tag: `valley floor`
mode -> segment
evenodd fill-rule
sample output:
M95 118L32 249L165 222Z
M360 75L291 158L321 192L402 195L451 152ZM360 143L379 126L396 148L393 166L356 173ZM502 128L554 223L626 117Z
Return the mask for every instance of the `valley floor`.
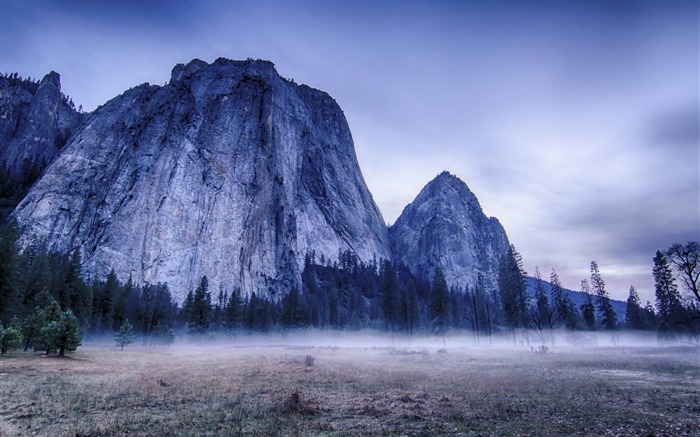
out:
M19 352L0 358L0 436L132 436L327 435L332 436L377 435L700 435L700 351L689 347L642 347L554 348L548 353L537 353L528 348L450 347L363 347L261 346L237 345L128 346L123 352L111 345L85 345L66 358Z

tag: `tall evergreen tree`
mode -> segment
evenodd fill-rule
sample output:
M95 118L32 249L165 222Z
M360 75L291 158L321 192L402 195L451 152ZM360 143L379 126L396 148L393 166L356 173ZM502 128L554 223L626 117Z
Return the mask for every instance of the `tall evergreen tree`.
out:
M241 297L240 289L235 288L231 293L228 301L224 309L224 313L223 318L225 327L235 333L236 329L240 326L243 320L243 301Z
M552 299L552 304L554 311L554 319L557 325L564 325L569 329L575 329L578 322L578 315L572 300L564 289L560 281L560 279L556 271L553 268L550 277L550 285L551 283L550 295Z
M0 324L0 355L3 355L20 347L22 340L22 333L20 328L14 323L4 328L1 322Z
M522 259L512 243L508 252L502 257L499 268L498 284L506 323L511 329L520 328L526 328L529 324L529 302L530 298L525 281L525 272L522 265Z
M45 338L47 338L51 348L58 351L59 356L64 356L66 352L75 351L81 344L81 337L79 331L80 328L78 320L70 309L65 311L61 312L60 316L57 321L49 322L44 328L46 331Z
M112 329L117 329L128 318L127 311L127 306L134 289L132 277L130 275L125 284L119 286L116 295L115 294L113 309L114 313L112 325Z
M626 310L625 321L628 328L637 330L644 329L645 325L643 310L639 297L634 286L630 286L629 293L626 303Z
M282 302L281 323L284 327L291 328L301 327L305 324L307 319L304 306L301 301L299 292L297 288L293 287L287 295L283 298Z
M531 320L536 329L541 333L546 328L553 328L554 312L550 307L543 280L537 267L535 269L535 306L532 311L532 315Z
M655 283L656 308L658 312L658 316L668 324L673 325L678 324L683 315L683 307L681 297L677 287L675 283L675 279L666 255L662 251L657 251L653 260L654 264L652 271Z
M450 326L449 290L441 267L438 265L436 267L431 289L430 300L430 312L433 332L437 335L443 338L443 345L445 341L445 336Z
M14 224L8 225L0 225L0 322L4 322L7 326L13 316L19 312L21 300L19 286L19 261L18 230Z
M245 312L244 323L247 329L251 330L255 329L257 325L258 307L258 299L256 293L252 292L245 302Z
M617 316L612 305L608 294L605 288L605 284L599 271L598 265L595 261L591 261L591 285L597 297L598 312L601 319L602 324L606 330L613 330L617 328Z
M159 335L167 331L171 326L176 313L176 306L172 299L170 292L166 284L159 283L154 285L150 284L145 285L134 295L137 299L136 313L137 319L140 323L145 343L152 342L154 334Z
M55 350L54 337L55 329L48 326L56 323L60 320L62 313L60 306L56 300L50 297L44 304L41 309L41 315L35 319L41 324L38 327L38 332L34 341L34 350L43 351L48 355Z
M73 314L81 321L86 321L90 319L93 304L92 299L92 290L83 281L81 275L81 266L82 262L81 257L80 250L75 250L70 257L68 262L64 285L61 289L61 298L59 302L63 310L71 309Z
M114 271L112 269L103 284L96 284L93 288L94 295L93 298L93 319L94 321L93 328L102 329L112 329L114 325L115 308L115 304L118 299L119 290L119 282Z
M419 305L415 283L411 278L406 284L403 301L404 303L403 307L405 320L405 330L408 335L412 335L414 331L418 326L419 322Z
M382 263L381 274L380 293L382 297L382 307L385 325L386 329L391 331L397 328L398 323L399 303L399 299L397 287L397 278L396 271L390 261L386 260Z
M193 295L192 305L189 316L188 324L192 331L199 333L202 333L207 331L209 327L212 307L211 304L211 296L208 290L209 285L207 277L203 276L198 286Z
M584 302L580 307L583 319L587 329L590 330L594 330L596 325L595 308L593 297L590 286L587 280L583 279L581 282L581 290L584 295Z

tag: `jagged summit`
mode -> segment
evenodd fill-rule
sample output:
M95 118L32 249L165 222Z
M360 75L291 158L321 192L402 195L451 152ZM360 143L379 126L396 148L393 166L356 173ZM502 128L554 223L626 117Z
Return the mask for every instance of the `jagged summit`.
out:
M472 287L479 284L491 290L495 289L499 259L501 255L507 251L508 241L504 230L497 220L485 216L476 197L461 179L445 171L441 173L424 187L413 202L408 205L391 228L392 250L395 261L405 264L416 274L426 279L431 279L437 264L442 267L448 283L462 287Z
M232 60L225 58L218 58L211 64L199 59L195 59L186 64L177 64L172 70L171 75L170 84L184 80L191 79L194 75L201 76L199 75L209 76L210 79L215 78L215 76L233 78L244 74L261 77L280 76L275 69L275 65L271 61L263 60L255 60L249 59L244 61Z
M427 196L433 196L450 197L455 195L469 199L469 201L474 203L481 209L478 200L466 183L457 176L445 170L443 171L427 184L421 192L425 191Z
M102 278L113 268L122 280L131 276L135 282L166 282L179 300L207 274L212 289L240 287L245 293L283 293L298 284L305 254L312 250L328 259L336 259L340 251L352 250L363 260L390 258L387 229L360 173L348 124L338 104L326 93L280 78L271 62L218 60L210 64L200 60L174 67L170 82L164 86L138 85L93 111L14 212L26 242L44 239L51 249L65 252L81 249L85 273Z
M34 163L44 165L48 164L65 144L68 138L83 119L83 114L78 113L61 90L60 75L52 70L37 83L29 80L16 79L17 74L10 77L0 77L0 137L0 163L5 165L13 175L21 174L23 166Z

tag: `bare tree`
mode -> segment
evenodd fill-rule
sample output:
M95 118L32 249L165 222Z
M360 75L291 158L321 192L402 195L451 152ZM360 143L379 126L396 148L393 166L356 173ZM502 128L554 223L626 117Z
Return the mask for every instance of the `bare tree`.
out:
M666 253L667 257L681 274L681 277L687 289L693 293L700 304L700 243L691 241L684 245L677 243L672 245Z

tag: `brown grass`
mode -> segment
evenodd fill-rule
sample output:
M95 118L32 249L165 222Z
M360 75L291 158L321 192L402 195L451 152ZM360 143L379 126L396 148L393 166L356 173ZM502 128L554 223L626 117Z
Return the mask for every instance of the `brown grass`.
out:
M0 360L0 436L103 436L334 435L700 435L700 374L698 349L614 348L567 350L555 348L545 355L529 351L481 348L413 351L390 348L185 347L177 349L128 347L123 353L114 347L84 346L66 359L18 352ZM313 355L314 365L308 366L308 356Z

